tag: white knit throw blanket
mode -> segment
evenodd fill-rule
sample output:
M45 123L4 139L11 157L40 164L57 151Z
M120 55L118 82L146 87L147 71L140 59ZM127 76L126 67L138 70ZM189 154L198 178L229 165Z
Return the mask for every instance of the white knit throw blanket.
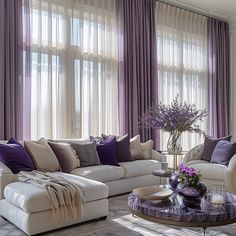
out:
M51 208L53 213L54 219L58 222L78 218L83 216L83 210L84 194L83 190L80 186L69 181L61 176L59 176L55 173L46 172L48 173L36 171L29 172L21 171L18 175L18 180L24 182L28 182L43 188L47 191L49 197L51 202Z

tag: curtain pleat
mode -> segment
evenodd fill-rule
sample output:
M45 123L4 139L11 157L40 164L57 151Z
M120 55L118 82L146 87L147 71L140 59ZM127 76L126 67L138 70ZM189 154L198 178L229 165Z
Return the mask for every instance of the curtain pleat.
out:
M29 113L27 112L28 100L30 100L28 96L28 91L26 88L27 78L29 78L30 67L28 67L29 57L29 52L30 48L25 46L29 43L27 35L23 34L29 23L23 16L23 10L27 12L27 0L9 0L7 1L0 1L0 79L0 139L8 139L11 137L15 137L19 139L25 139L29 138L29 131L30 127L28 122L29 118ZM25 4L24 10L23 8L24 2Z
M155 102L154 97L156 90L156 55L154 11L156 0L117 0L118 30L119 28L119 109L120 131L121 134L128 133L132 136L139 134L141 134L142 141L152 138L151 130L141 128L139 124L141 114L150 106Z
M230 133L229 124L229 110L230 108L229 103L230 99L229 88L230 79L229 70L229 28L228 23L212 18L208 18L207 24L208 34L208 92L209 114L209 122L208 126L210 135L216 138L225 136Z

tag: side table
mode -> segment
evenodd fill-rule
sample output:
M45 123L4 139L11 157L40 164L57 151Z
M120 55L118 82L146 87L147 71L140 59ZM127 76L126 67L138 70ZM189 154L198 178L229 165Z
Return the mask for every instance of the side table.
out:
M174 172L174 170L170 169L165 170L159 169L161 170L155 170L151 173L155 176L161 177L160 178L160 186L162 183L161 179L164 178L169 178Z

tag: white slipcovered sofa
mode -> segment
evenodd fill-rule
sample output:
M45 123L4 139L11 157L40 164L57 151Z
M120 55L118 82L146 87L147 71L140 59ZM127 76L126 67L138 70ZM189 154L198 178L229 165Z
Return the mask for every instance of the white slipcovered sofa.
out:
M236 194L236 155L233 156L230 161L228 166L223 165L219 164L211 163L207 161L203 160L201 160L201 157L203 152L204 144L201 144L191 149L185 156L183 161L186 165L191 166L200 171L202 175L202 182L206 184L209 188L210 185L219 184L224 185L226 191Z
M17 226L27 234L32 235L74 224L94 219L106 217L108 213L108 202L107 197L115 195L129 192L137 187L159 183L158 177L152 175L152 171L161 168L161 162L166 161L166 157L152 149L151 155L151 159L147 160L137 160L130 162L121 162L119 166L101 165L76 168L69 174L61 172L56 172L74 183L79 182L85 194L84 209L84 213L82 218L66 221L58 222L53 219L53 214L50 205L50 200L45 190L31 184L17 181L16 177L7 166L0 162L0 212L2 216Z

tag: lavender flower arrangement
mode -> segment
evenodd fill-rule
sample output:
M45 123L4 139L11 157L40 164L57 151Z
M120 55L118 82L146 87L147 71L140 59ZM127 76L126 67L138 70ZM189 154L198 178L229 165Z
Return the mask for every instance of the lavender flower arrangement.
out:
M195 169L193 167L189 167L185 165L183 164L184 163L180 164L178 168L179 172L179 179L180 183L189 185L194 186L195 186L199 183L201 178L201 174Z
M178 102L178 94L174 99L171 105L164 105L160 103L158 106L153 106L149 107L147 111L141 115L141 124L148 128L157 128L162 129L169 132L172 132L177 130L181 132L181 133L185 131L200 133L204 133L199 127L199 125L193 124L198 120L202 121L202 118L206 117L207 113L206 109L203 110L197 109L195 104L187 104L185 101L183 104Z
M160 103L158 106L152 106L148 108L146 112L141 115L141 126L148 128L157 128L162 129L170 133L170 136L167 145L167 149L169 153L175 154L181 152L182 149L180 143L178 143L180 137L182 133L186 131L198 133L201 134L205 132L200 129L199 125L195 124L198 121L203 121L203 118L207 116L207 112L206 109L200 110L202 109L197 109L195 104L187 104L187 102L181 103L178 102L178 94L174 99L171 105L164 105Z

